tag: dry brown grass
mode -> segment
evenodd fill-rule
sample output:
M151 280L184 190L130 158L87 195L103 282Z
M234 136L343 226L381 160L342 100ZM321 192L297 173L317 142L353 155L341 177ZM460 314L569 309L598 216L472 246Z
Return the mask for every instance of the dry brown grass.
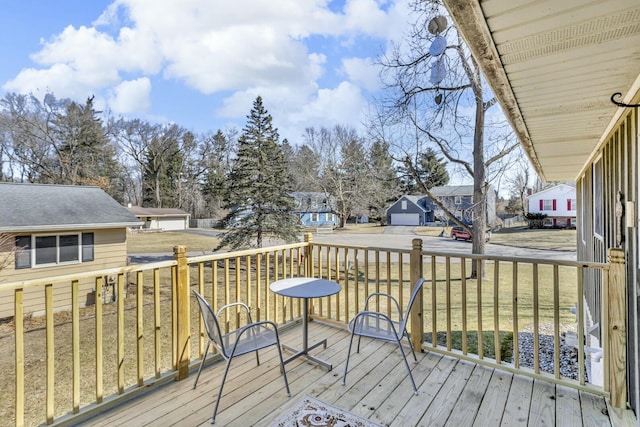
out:
M526 247L535 249L558 250L576 250L577 240L576 230L550 229L539 229L518 228L514 229L505 229L492 233L491 238L491 243L520 247Z
M491 233L491 243L517 247L525 247L534 249L553 250L576 250L576 230L550 229L531 229L524 227L499 230ZM414 231L417 235L424 236L438 237L444 228L445 232L445 236L449 236L451 232L451 227L415 227Z
M187 247L188 251L202 251L209 252L218 245L219 241L217 237L206 236L193 233L179 232L131 232L127 234L127 249L128 253L169 253L173 252L173 247L179 245L183 245Z
M335 233L354 234L384 234L384 227L377 223L372 222L372 223L353 224L351 223L347 224L344 228L339 228L334 230Z

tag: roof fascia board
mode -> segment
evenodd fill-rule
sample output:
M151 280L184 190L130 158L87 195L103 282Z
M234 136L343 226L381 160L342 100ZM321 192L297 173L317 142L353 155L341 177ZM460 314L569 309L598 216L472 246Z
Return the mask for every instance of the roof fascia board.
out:
M0 232L5 233L43 232L58 231L81 230L91 230L108 229L132 227L144 225L142 222L129 222L125 223L116 223L94 224L70 224L25 226L11 227L8 226L0 227Z

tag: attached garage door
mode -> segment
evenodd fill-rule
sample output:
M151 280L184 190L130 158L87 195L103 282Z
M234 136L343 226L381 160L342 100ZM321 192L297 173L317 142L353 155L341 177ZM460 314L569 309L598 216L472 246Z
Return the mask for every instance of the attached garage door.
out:
M185 218L160 218L158 221L160 229L167 230L186 230L185 222Z
M412 225L417 226L420 222L419 214L391 214L391 225Z

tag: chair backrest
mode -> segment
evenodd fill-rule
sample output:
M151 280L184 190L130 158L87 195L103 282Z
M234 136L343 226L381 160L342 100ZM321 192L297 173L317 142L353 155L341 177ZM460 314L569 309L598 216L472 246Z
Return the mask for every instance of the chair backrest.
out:
M407 308L404 315L402 322L400 326L400 332L404 331L409 318L410 312L418 294L422 287L425 281L425 278L420 278L416 283L410 297Z
M193 293L197 298L207 334L209 338L223 355L223 357L228 358L228 354L224 344L224 340L222 339L222 335L219 323L217 318L208 302L197 292L194 289Z

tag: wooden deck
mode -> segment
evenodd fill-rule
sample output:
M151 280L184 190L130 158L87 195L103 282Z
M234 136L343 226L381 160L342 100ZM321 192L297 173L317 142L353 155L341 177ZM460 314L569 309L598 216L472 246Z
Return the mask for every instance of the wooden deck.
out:
M328 349L319 348L314 353L334 364L332 372L297 358L286 366L292 397L287 397L282 378L279 372L275 348L262 351L260 367L252 354L233 360L216 420L218 426L266 426L306 394L382 424L392 426L450 426L454 427L477 426L596 426L621 425L610 420L605 399L568 388L500 371L432 353L418 355L419 363L410 362L420 394L415 397L397 346L363 338L361 353L352 354L346 386L341 383L349 340L349 333L311 321L309 335L310 342L327 337ZM224 363L215 363L203 370L197 389L193 389L193 378L180 382L171 382L86 421L91 426L208 426L224 367ZM301 340L300 327L296 326L281 333L281 342L298 347Z

